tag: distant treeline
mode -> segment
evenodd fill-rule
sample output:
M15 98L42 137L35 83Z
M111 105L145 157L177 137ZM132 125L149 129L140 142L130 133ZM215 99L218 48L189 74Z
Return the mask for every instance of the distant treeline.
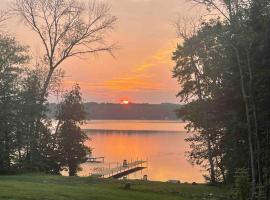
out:
M84 104L85 110L87 115L87 119L104 120L119 120L123 119L130 120L174 120L178 119L175 111L181 107L181 105L175 104L166 103L158 104L128 104L128 105L108 103L101 103L89 102ZM49 111L48 115L50 118L54 118L57 105L58 104L52 103L49 106Z

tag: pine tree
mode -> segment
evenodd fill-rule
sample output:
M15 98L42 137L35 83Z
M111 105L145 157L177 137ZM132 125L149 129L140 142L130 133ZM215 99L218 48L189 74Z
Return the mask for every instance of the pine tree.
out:
M64 95L64 100L60 103L58 111L57 119L58 119L57 131L59 143L59 153L61 166L68 168L69 174L71 176L75 176L80 168L80 164L85 162L89 153L90 153L90 149L84 144L88 138L86 134L81 130L80 125L82 125L85 119L85 114L80 91L80 87L77 85L75 85L72 90Z

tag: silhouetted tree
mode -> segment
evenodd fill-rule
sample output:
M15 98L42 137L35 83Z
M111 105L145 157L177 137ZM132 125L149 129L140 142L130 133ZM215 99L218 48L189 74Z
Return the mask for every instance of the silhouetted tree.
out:
M185 38L184 44L177 47L174 57L176 64L174 75L183 86L179 94L189 94L187 104L181 112L190 123L189 128L199 130L189 140L192 144L191 158L195 158L200 164L207 159L204 155L205 145L202 141L207 135L216 136L211 138L213 154L218 149L219 158L215 163L215 168L219 167L219 163L223 163L223 171L231 184L233 180L233 174L239 170L248 168L251 182L250 199L268 199L270 195L269 176L269 104L269 93L270 89L269 80L270 75L269 66L269 34L270 13L268 0L251 1L227 0L194 0L193 1L207 6L208 10L217 9L222 17L203 23L196 33L189 38ZM196 75L192 64L194 60L201 70L199 74L201 89L204 102L191 95L197 94ZM205 115L199 113L207 109L208 126L212 127L207 130L204 126Z
M82 100L79 86L75 85L72 90L64 95L64 99L62 103L60 103L57 117L58 123L56 128L56 132L58 136L59 144L59 149L60 161L61 165L67 167L69 171L69 175L72 176L76 175L80 164L86 162L87 156L90 152L89 148L85 146L84 142L88 139L87 135L82 131L79 125L83 124L85 118L85 114Z
M21 77L23 73L23 65L27 62L28 58L27 53L25 47L20 45L12 38L8 36L0 35L0 111L1 109L0 116L0 171L9 171L13 167L12 165L15 161L17 154L17 150L14 144L17 138L16 135L18 128L15 123L18 121L18 105L20 100L19 95L21 81Z

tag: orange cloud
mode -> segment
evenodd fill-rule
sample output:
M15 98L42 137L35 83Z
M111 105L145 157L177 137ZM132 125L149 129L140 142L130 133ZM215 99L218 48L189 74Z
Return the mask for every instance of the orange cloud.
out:
M142 64L136 67L135 72L141 72L145 71L145 70L155 66L155 64L151 63L146 63Z
M171 60L172 53L175 47L170 45L170 47L166 47L168 48L158 50L154 56L153 57L153 61L154 59L157 63L162 64L171 64L172 61Z
M134 91L147 90L157 90L161 89L161 85L159 83L151 82L147 80L140 77L132 76L128 77L123 77L116 79L111 79L113 80L106 81L106 85L109 89L121 91L129 91L136 90Z
M145 78L137 76L131 77L126 76L128 77L122 77L115 79L109 80L102 83L95 83L83 82L69 81L65 81L64 83L64 87L69 87L74 84L77 83L83 88L87 88L100 89L104 90L104 89L108 90L125 91L132 91L151 90L157 90L161 89L161 85L159 83L149 82Z
M131 67L126 67L126 71L115 75L113 71L105 76L102 75L102 80L97 79L92 81L87 79L83 81L75 81L71 79L64 81L64 88L69 88L76 83L80 85L85 96L94 100L99 99L109 99L109 101L117 101L118 103L120 97L125 97L130 98L134 101L141 101L143 102L148 100L142 100L150 97L147 96L153 96L164 99L162 102L169 98L173 99L176 92L174 88L174 83L170 83L167 81L167 77L170 78L170 69L172 65L171 57L171 53L174 49L174 45L170 42L162 48L158 48L150 54L145 56L141 61L141 65L140 63ZM129 65L129 63L125 63L125 65L120 66L123 68ZM166 95L168 93L172 93L172 96ZM139 96L143 94L142 98Z
M146 61L142 64L135 67L134 73L142 73L147 70L151 68L156 67L161 65L166 64L169 66L171 66L172 61L171 59L172 53L175 48L175 46L176 42L172 42L174 43L171 43L164 48L162 48L156 51L153 55L146 59Z

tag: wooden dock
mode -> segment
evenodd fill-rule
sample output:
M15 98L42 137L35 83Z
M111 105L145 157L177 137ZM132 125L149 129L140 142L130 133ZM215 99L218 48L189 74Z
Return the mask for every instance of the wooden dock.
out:
M128 175L146 168L148 168L142 165L148 162L146 161L139 160L137 161L132 162L125 164L127 165L123 165L112 168L101 168L97 171L91 174L94 176L96 176L104 178L114 178L116 179L121 178Z

